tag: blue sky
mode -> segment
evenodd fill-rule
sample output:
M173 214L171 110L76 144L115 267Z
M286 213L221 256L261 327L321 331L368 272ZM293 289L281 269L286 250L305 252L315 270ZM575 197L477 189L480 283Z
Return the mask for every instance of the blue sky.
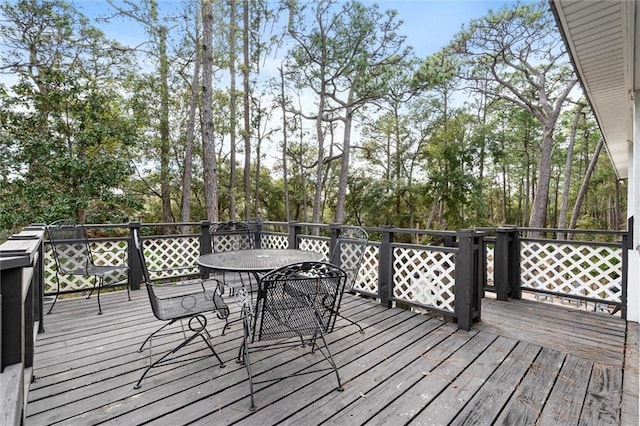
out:
M398 11L398 17L403 21L402 30L407 37L407 41L414 49L418 57L424 57L433 53L446 45L461 28L473 19L484 16L491 10L499 10L503 5L515 3L514 1L484 0L394 0L372 1L366 0L365 3L376 3L383 9L394 9Z
M472 19L486 15L490 9L497 10L505 4L513 4L515 0L382 0L378 1L370 0L360 0L367 4L377 3L383 10L394 9L398 11L398 16L404 23L401 28L404 35L406 35L408 44L412 46L419 57L423 57L433 53L447 44L458 31ZM136 39L140 40L145 37L138 32L138 26L129 20L114 21L109 27L103 28L109 37L125 43L135 43ZM75 0L74 2L82 12L90 18L109 12L109 6L105 0ZM158 0L160 13L177 14L182 10L183 4L180 0Z

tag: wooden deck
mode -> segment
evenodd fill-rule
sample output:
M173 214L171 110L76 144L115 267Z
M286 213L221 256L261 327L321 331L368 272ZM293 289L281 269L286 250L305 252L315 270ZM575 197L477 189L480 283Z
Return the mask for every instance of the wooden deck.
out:
M130 303L123 292L103 295L103 315L98 317L96 300L75 299L59 301L52 314L45 317L45 332L38 337L34 367L37 380L32 384L27 409L27 424L156 424L161 425L210 424L337 424L342 425L451 424L638 425L638 326L609 316L531 302L500 302L485 298L482 321L469 332L457 331L456 326L434 318L397 309L386 309L368 300L346 295L342 312L362 325L367 332L362 336L354 325L339 329L327 336L346 389L338 393L334 373L317 370L326 363L321 356L297 349L265 354L255 361L255 371L261 378L277 378L279 373L304 372L310 373L257 386L256 402L260 410L249 412L247 371L234 361L242 332L238 323L224 337L220 336L222 321L211 318L210 327L215 334L214 344L227 366L220 369L212 357L153 370L138 391L132 388L148 362L148 353L136 352L143 339L160 324L152 315L145 290L133 292ZM188 346L191 355L205 353L203 341Z

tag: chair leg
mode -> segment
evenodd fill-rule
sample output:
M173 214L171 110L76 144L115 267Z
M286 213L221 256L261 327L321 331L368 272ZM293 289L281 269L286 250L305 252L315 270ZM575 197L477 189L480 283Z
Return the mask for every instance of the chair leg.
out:
M88 294L87 299L89 299L95 290L96 288L97 275L96 277L94 274L93 278L94 276L93 286L91 290L90 291L89 296Z
M162 326L148 336L142 344L138 350L138 352L142 352L146 343L150 341L155 335L167 327L171 325L175 322L175 320L167 323Z
M314 351L314 347L317 347L318 349L327 360L333 368L336 375L337 380L338 384L337 391L342 391L345 389L342 385L337 366L333 358L330 350L324 336L324 333L321 326L318 328L319 332L319 338L322 340L326 354L322 350L316 342L317 338L315 335L313 339L314 342L312 348L312 352Z
M192 319L197 319L201 326L197 332L207 345L217 359L220 365L220 368L224 368L225 364L218 355L213 346L211 342L211 336L206 327L206 318L202 315L198 315L191 318L189 323L189 327L193 330L191 323Z
M359 329L361 334L365 334L364 329L356 322L344 316L339 313L336 315L354 325L356 325Z
M183 341L177 346L163 355L147 367L140 378L134 386L134 389L139 389L141 386L141 382L151 369L157 366L170 355L174 354L191 342L197 337L199 336L207 342L207 339L202 335L203 331L206 331L206 317L199 314L190 318L189 323L189 328L195 333L187 339ZM221 360L209 341L207 344L220 363L220 368L224 367L224 364ZM196 327L192 326L192 320L197 320L201 327Z
M99 311L98 315L102 315L101 304L100 298L100 294L103 284L103 278L101 275L99 278L98 290L97 291L97 296ZM95 286L95 280L94 282L94 288ZM94 281L96 278L97 277L94 277Z
M58 273L57 268L55 274L56 279L57 287L55 296L53 302L48 311L47 314L50 314L52 310L58 299L58 298L60 291L60 285Z
M240 349L241 349L242 361L244 362L248 375L250 390L250 404L249 411L255 411L256 409L254 398L254 387L252 374L249 348L248 347L249 333L247 320L245 318L244 323L244 337L243 344Z

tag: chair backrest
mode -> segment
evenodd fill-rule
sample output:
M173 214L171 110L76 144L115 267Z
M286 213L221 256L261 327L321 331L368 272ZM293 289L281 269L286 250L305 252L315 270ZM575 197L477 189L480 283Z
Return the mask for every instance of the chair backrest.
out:
M355 283L368 242L368 234L361 227L350 226L341 229L335 246L330 256L329 262L342 268L347 273L347 289L351 290Z
M255 248L254 239L254 232L252 228L248 223L236 221L227 221L211 224L209 231L211 236L212 252L216 253L234 250L248 250Z
M330 332L333 328L347 278L345 272L340 268L327 262L302 262L289 265L270 272L261 278L253 321L251 341L273 340L296 337L318 336L320 332Z
M144 251L143 243L139 235L138 229L133 229L133 240L135 249L141 266L143 277L144 282L147 283L151 282L149 273L145 258Z
M149 272L144 253L144 248L142 239L140 237L137 229L133 229L133 239L134 245L141 267L143 278L154 316L159 319L164 319L159 306L159 299L154 290L154 285L151 281Z
M68 219L64 219L53 222L47 226L47 231L58 271L63 274L67 274L76 273L80 270L84 270L93 265L93 258L88 239L86 229L83 225Z

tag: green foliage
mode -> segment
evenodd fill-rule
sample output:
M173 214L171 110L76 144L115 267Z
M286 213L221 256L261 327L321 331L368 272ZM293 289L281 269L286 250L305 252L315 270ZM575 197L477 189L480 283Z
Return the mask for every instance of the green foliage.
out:
M539 118L547 114L538 102L541 94L528 79L545 75L549 99L555 99L572 75L568 65L551 66L563 49L545 3L515 3L470 23L447 47L420 61L412 57L396 13L355 1L284 2L280 5L250 1L255 8L273 8L262 15L252 15L251 39L252 75L252 128L275 142L268 144L265 137L258 181L250 184L259 217L284 221L285 213L281 160L282 132L288 131L288 169L289 201L293 220L310 221L316 188L322 196L319 220L331 222L338 204L339 173L346 121L353 118L344 223L445 229L506 224L527 225L540 172L539 165L542 136ZM28 222L48 222L69 215L88 222L161 221L161 100L158 70L133 61L118 44L108 39L71 5L59 0L5 2L1 7L1 66L15 75L10 85L0 85L0 229L16 230ZM187 112L190 101L194 28L181 28L179 51L168 53L169 129L170 150L168 175L173 219L179 218L182 191L191 192L191 218L195 221L205 218L200 122L195 126L191 188L183 188ZM229 136L238 125L230 120L232 107L241 118L241 105L231 105L225 75L216 68L213 97L213 120L218 170L219 217L225 220L229 216L230 180ZM625 210L626 183L617 182L608 158L602 154L580 212L579 227L616 228L616 193L621 195L621 212ZM281 95L260 84L258 53L277 47L276 40L293 47L284 57L286 99L291 126L283 130L281 121L258 120L270 99ZM572 206L600 134L591 113L585 110L576 142L569 200ZM562 175L571 120L570 113L557 122L551 172L551 192L562 193ZM228 2L216 2L215 67L228 67ZM290 13L289 28L273 35L271 46L255 31L268 25L259 16L274 18L278 6ZM547 217L557 221L558 198L552 194L547 207ZM235 185L238 212L244 210L245 198L240 180ZM321 92L327 95L323 109L309 113L303 109L316 106ZM529 60L524 74L509 66L522 59ZM325 119L318 134L313 121L317 113ZM323 185L317 189L315 171L322 166ZM319 159L319 138L325 136L324 157ZM317 18L329 25L319 29ZM158 9L156 19L163 22Z
M4 178L0 185L0 220L3 228L15 228L31 222L49 222L63 216L92 221L111 220L128 217L127 211L138 207L134 200L117 190L132 171L126 157L127 147L136 143L137 129L122 108L123 103L104 60L110 57L100 51L106 43L100 31L89 26L84 18L63 2L23 2L14 5L4 4L2 10L11 20L4 23L1 29L15 57L24 57L29 66L15 65L20 80L8 90L2 106L2 151L9 153L0 166ZM19 38L19 30L28 22L40 24ZM50 43L52 39L42 34L64 37L64 46ZM64 47L63 55L55 53Z

